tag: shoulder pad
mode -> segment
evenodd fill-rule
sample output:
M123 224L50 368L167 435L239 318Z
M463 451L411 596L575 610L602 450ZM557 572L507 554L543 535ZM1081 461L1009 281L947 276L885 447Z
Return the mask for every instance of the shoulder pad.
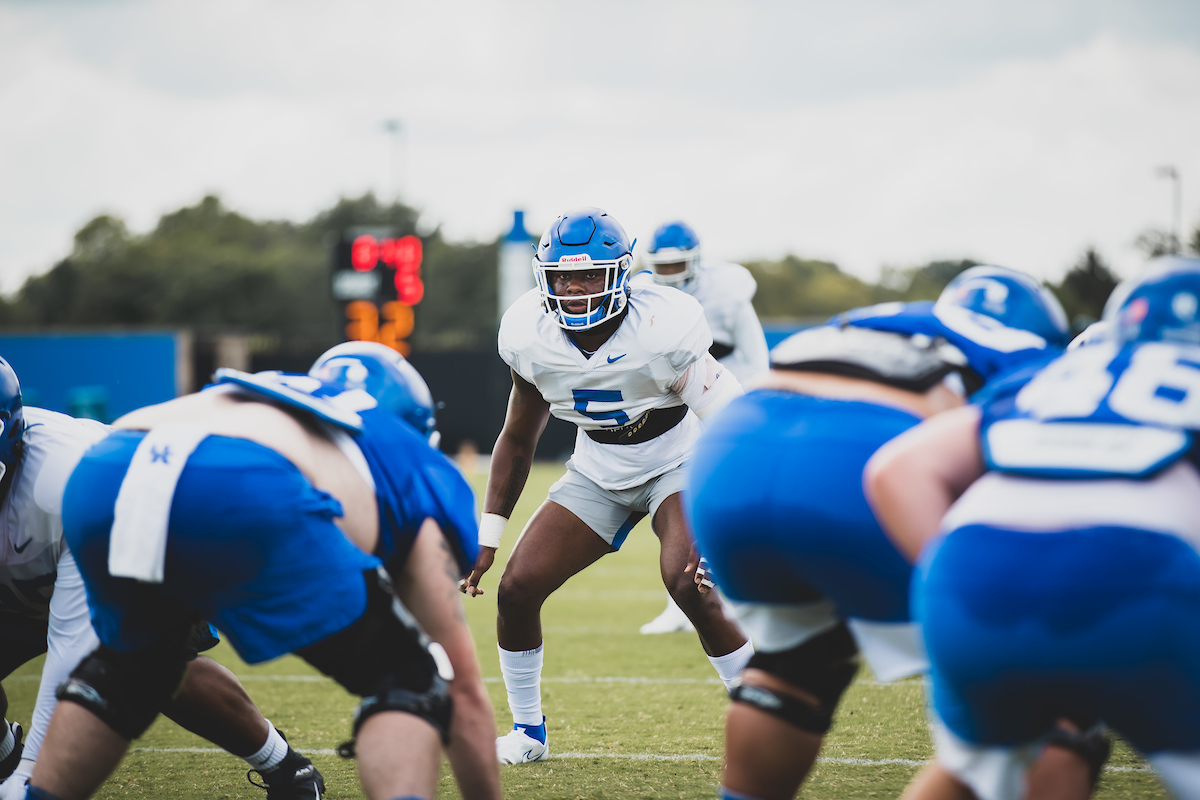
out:
M726 302L745 302L753 299L758 285L749 270L738 264L727 262L705 262L700 265L699 274L702 280L711 282L712 286L709 291L720 296Z
M538 338L539 321L547 314L538 291L533 289L520 296L503 314L498 333L498 348L520 350Z
M214 386L233 385L244 391L284 405L304 411L319 419L355 433L363 432L363 420L357 412L377 407L375 399L361 389L346 391L306 375L290 374L275 371L261 372L252 374L229 368L221 368L214 375Z
M673 353L694 338L697 325L703 325L708 338L702 349L706 351L711 344L711 334L707 333L704 309L692 295L674 288L654 284L637 288L632 296L633 302L637 303L639 315L647 321L638 328L637 335L640 344L648 354L668 354Z
M771 351L771 366L776 369L821 372L865 379L911 391L925 392L951 372L959 368L935 342L924 337L917 341L906 335L852 327L819 326L802 331L787 338Z

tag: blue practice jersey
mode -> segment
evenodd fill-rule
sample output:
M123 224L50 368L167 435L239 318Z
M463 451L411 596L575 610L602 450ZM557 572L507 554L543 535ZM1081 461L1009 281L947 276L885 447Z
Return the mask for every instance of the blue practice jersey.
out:
M962 353L964 363L985 383L1032 362L1044 363L1063 352L1035 333L1006 326L994 318L957 306L945 304L937 305L931 301L891 302L847 311L832 318L831 324L866 328L900 334L919 335L945 339Z
M981 438L986 464L993 470L1043 477L1078 479L1116 477L1138 478L1151 476L1183 457L1194 457L1192 432L1200 430L1200 346L1158 342L1098 344L1072 350L1039 371L1021 370L990 387L982 401Z
M434 448L408 424L389 411L375 408L361 412L365 430L356 439L369 465L375 481L380 513L380 539L375 553L391 571L406 559L421 525L426 518L431 518L439 525L451 547L463 575L470 574L478 553L478 533L473 492L455 465L443 454Z
M473 492L454 464L397 415L378 407L373 397L361 389L348 390L309 376L271 372L251 374L222 369L217 376L217 385L227 384L301 411L349 433L362 452L374 481L379 510L380 536L374 553L393 574L403 565L423 521L430 517L441 527L463 574L469 574L478 553L478 535Z

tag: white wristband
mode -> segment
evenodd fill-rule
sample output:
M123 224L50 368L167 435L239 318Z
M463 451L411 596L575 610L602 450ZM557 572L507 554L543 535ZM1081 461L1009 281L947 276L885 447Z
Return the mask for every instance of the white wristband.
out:
M499 548L500 543L508 520L500 515L489 513L483 513L480 520L478 542L481 547Z

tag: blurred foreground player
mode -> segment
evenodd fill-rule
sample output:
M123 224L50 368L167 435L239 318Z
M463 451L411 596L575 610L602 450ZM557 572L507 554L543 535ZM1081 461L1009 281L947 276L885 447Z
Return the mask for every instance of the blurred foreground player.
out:
M186 665L187 633L198 618L211 619L247 663L258 663L293 651L364 700L354 716L354 743L364 790L371 799L433 796L442 744L446 744L464 797L499 798L492 721L457 592L457 579L474 563L476 530L471 492L453 466L426 442L433 419L426 387L408 363L383 346L352 343L326 353L308 376L220 371L216 385L195 394L131 413L116 422L117 431L88 451L71 477L64 499L66 538L79 563L100 644L65 682L31 782L30 796L80 800L95 791L178 686Z
M699 238L691 227L680 221L664 223L655 231L645 256L656 284L677 288L691 295L701 304L713 338L709 352L745 386L751 380L763 375L770 367L766 339L752 303L757 284L747 269L738 264L702 260ZM668 594L666 607L656 618L641 626L640 633L653 634L692 630L691 622Z
M734 401L702 436L695 450L686 500L699 548L711 564L722 592L756 650L732 696L726 729L726 765L723 790L728 798L791 799L812 767L841 696L858 670L860 650L880 680L893 680L923 671L927 665L907 602L911 568L882 532L863 494L862 473L867 460L881 445L927 418L963 405L966 381L995 374L1003 360L1011 367L1058 352L1067 337L1065 321L1056 300L1027 276L1008 271L1004 311L1027 305L1055 331L1053 342L957 304L970 301L952 283L939 302L941 315L955 319L956 330L942 324L930 305L893 304L847 312L835 324L801 331L772 350L772 370L755 390ZM853 320L905 319L909 331L886 331L854 326ZM966 333L990 343L983 347Z
M536 444L550 414L578 425L576 446L565 475L551 487L548 498L531 518L514 547L498 587L498 641L500 661L515 728L496 743L503 764L544 760L549 752L540 693L543 646L540 612L544 600L570 577L619 547L635 524L648 514L660 543L660 570L664 584L695 626L704 649L723 681L733 681L752 651L745 638L724 615L716 595L699 593L690 573L693 550L680 503L685 469L703 418L742 393L739 383L708 352L712 340L700 305L685 293L651 284L629 287L632 244L619 224L600 209L574 211L557 218L542 236L533 264L538 285L506 311L499 332L499 353L512 370L513 387L504 426L493 451L480 534L480 557L463 591L479 595L478 581L492 565L500 537L527 479Z
M63 492L71 471L88 448L113 431L103 424L23 405L18 379L8 364L0 358L0 538L5 544L0 554L0 676L6 677L17 667L43 653L47 654L28 738L22 748L19 724L6 723L0 763L0 800L23 798L54 708L56 689L98 642L92 628L83 583L72 555L64 544L61 513ZM216 644L206 624L198 627L181 693L162 705L161 711L181 725L244 759L266 784L269 798L319 798L325 789L322 777L309 760L290 748L281 735L260 713L233 674L215 662L194 652ZM7 713L7 697L0 688L0 713Z
M1200 484L1195 437L1200 428L1200 259L1171 257L1153 260L1140 276L1117 288L1105 309L1106 332L1101 340L1073 349L1031 379L1023 375L990 389L980 407L964 408L918 427L880 450L867 469L871 499L892 538L911 560L919 558L912 595L931 661L930 692L937 760L913 793L914 799L974 795L982 800L1015 800L1024 792L1028 768L1062 716L1085 728L1101 719L1143 753L1179 800L1200 799Z

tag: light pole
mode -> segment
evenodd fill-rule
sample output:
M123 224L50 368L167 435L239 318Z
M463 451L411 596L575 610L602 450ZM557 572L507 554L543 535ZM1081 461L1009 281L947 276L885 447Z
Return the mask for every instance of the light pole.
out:
M399 169L402 129L401 121L397 118L392 118L384 121L383 130L391 136L391 146L389 178L390 183L389 190L390 199L394 203L398 203L400 199L400 188Z
M1181 177L1178 169L1173 164L1157 167L1156 173L1157 177L1167 178L1173 181L1173 211L1171 236L1172 240L1172 253L1177 254L1181 251L1182 217L1181 188Z

